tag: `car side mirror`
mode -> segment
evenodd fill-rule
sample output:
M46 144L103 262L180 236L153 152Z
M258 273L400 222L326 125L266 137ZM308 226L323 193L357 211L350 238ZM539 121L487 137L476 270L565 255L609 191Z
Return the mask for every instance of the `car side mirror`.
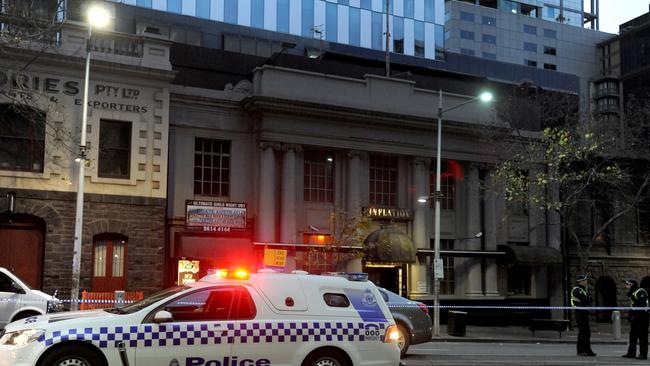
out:
M173 317L171 313L167 311L163 310L161 310L156 313L153 318L153 322L156 323L162 323L171 322L173 321Z

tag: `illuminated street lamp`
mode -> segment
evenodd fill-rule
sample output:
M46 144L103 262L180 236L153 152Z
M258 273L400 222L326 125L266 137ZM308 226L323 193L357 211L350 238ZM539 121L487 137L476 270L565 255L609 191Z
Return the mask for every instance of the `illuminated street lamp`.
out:
M493 94L487 91L483 92L478 96L450 108L443 110L442 103L442 89L439 92L439 100L437 112L437 143L436 166L436 190L434 195L435 199L434 245L434 320L434 335L439 337L440 309L440 301L439 297L440 287L440 278L438 275L438 268L443 266L440 257L440 199L441 195L440 191L441 181L440 183L441 167L441 140L442 118L444 113L476 101L487 103L493 101ZM422 203L427 201L426 197L420 197L417 201Z
M71 299L71 310L77 310L78 306L79 293L80 271L81 252L83 219L83 213L85 168L87 157L87 148L86 144L88 105L89 76L90 72L91 44L92 29L106 27L109 22L109 13L102 7L94 5L87 10L88 30L88 34L86 50L86 57L84 86L82 110L81 135L80 139L79 154L75 159L78 164L78 180L76 204L75 226L74 237L72 272Z

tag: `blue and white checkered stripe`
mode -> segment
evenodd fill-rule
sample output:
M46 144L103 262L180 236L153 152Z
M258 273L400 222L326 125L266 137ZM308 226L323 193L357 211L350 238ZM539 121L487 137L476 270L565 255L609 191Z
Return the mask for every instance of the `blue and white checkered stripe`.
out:
M341 342L364 341L377 341L377 337L367 337L367 329L378 330L382 340L388 323L348 322L238 322L236 323L182 323L138 326L92 327L71 329L49 333L42 339L46 346L65 341L72 340L88 341L101 348L112 348L123 342L129 347L150 347L229 344L240 343L244 344L301 342L316 341Z

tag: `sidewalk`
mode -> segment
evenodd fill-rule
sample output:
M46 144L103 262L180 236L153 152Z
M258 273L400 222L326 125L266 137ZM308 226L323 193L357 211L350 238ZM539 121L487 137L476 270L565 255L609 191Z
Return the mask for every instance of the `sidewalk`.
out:
M490 326L474 326L470 325L466 327L466 336L462 337L448 335L446 325L442 324L440 328L440 337L433 337L432 342L468 342L501 343L576 343L577 339L577 328L565 331L560 334L556 331L536 331L534 337L532 332L527 327L519 326L506 326L502 327ZM622 326L621 333L621 338L617 340L614 338L612 325L608 323L591 323L591 344L627 344L629 330L629 326L626 321Z

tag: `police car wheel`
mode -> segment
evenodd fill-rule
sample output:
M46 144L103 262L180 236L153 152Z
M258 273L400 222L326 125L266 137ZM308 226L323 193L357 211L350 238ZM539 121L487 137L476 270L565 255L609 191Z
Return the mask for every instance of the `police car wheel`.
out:
M98 355L98 354L86 348L77 346L69 346L67 347L62 347L55 350L46 357L41 364L41 366L88 366L103 365L103 361Z
M410 345L410 339L408 330L403 326L398 324L397 329L398 327L399 336L397 344L398 344L400 351L400 356L404 356L408 350Z
M327 353L323 352L319 352L309 355L305 360L301 366L347 366L344 356L337 351L328 351Z

